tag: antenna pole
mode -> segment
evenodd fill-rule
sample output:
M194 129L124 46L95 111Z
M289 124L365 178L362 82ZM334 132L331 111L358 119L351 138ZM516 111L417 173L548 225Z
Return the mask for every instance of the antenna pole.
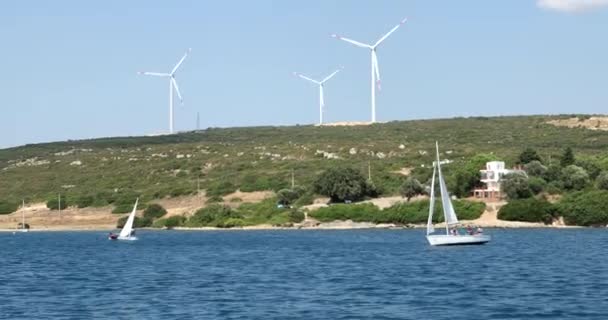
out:
M62 195L58 194L58 206L59 214L59 218L61 218L61 196Z

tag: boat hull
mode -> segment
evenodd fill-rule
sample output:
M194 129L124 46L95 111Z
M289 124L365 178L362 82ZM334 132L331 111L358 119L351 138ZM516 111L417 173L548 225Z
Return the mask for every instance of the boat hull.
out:
M427 239L430 245L435 246L460 245L479 245L484 244L490 241L491 237L488 235L427 235Z
M119 237L121 236L117 237L117 240L126 241L134 241L138 240L138 238L134 236L124 237Z

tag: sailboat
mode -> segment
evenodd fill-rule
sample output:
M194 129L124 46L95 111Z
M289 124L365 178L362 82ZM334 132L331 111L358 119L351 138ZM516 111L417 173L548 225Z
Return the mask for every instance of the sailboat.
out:
M427 233L426 237L431 246L446 245L470 245L483 244L491 240L490 236L482 233L462 235L457 232L457 229L453 229L454 233L450 234L450 227L456 226L459 222L456 213L454 209L442 174L439 153L438 143L436 141L436 161L433 166L433 174L431 184L429 214L427 224ZM433 234L435 231L432 220L435 200L435 179L436 175L438 176L443 213L446 226L445 227L446 234Z
M28 232L29 230L30 229L26 228L25 219L25 203L23 199L22 201L22 209L21 207L22 219L21 228L18 230L21 232Z
M119 235L110 234L109 239L112 240L122 240L131 241L138 240L138 238L134 236L134 234L133 225L138 204L138 197L137 199L134 206L132 211L128 217L128 218Z

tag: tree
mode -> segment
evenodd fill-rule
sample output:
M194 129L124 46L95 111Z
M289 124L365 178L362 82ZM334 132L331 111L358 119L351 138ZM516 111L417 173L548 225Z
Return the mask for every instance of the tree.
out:
M524 169L529 176L537 177L541 177L547 172L548 168L541 163L541 162L537 160L533 160L528 163L524 165Z
M608 172L606 171L604 171L600 173L596 179L596 185L598 189L604 190L608 190Z
M8 214L17 211L17 210L19 207L19 203L14 201L0 200L0 214Z
M575 163L575 165L581 167L586 170L589 175L590 179L594 179L597 178L601 171L600 165L598 164L597 160L595 160L591 158L585 158L581 159L577 159Z
M316 193L330 197L332 202L342 202L345 200L358 200L365 196L366 186L366 181L362 174L358 171L349 167L334 167L325 171L318 177L314 183L314 189Z
M606 226L608 223L608 191L602 190L595 190L593 191L580 191L567 194L558 204L559 211L564 218L565 222L570 225L593 226Z
M550 165L549 165L546 171L542 176L545 181L550 182L556 181L560 181L561 177L561 175L562 167L556 164L552 164Z
M529 148L524 149L520 155L519 156L519 163L524 165L534 161L542 162L542 160L538 154L536 150L533 149L528 147Z
M404 182L400 189L401 196L407 198L408 203L409 202L411 198L417 195L422 194L424 193L424 189L421 183L417 180L411 177L408 177Z
M289 205L299 198L299 196L294 189L282 189L277 192L277 195L278 203L284 205Z
M561 158L560 163L560 164L562 167L566 167L574 164L575 162L575 158L572 149L569 147L567 147L564 151Z
M583 168L573 165L569 165L562 170L562 180L565 188L571 190L580 190L586 187L589 181L589 176L587 172Z
M542 199L528 198L530 199L524 199L512 200L500 208L497 217L501 220L517 221L540 222L547 224L552 222L556 210L554 206L546 200Z
M509 199L521 199L528 198L532 197L533 193L531 189L529 184L528 179L525 175L518 173L512 173L504 176L501 180L501 187L502 191L506 194Z
M455 167L454 182L450 189L458 197L467 197L473 189L481 185L480 179L481 177L480 169L484 168L487 162L498 160L496 156L491 154L477 154L471 158L461 166Z

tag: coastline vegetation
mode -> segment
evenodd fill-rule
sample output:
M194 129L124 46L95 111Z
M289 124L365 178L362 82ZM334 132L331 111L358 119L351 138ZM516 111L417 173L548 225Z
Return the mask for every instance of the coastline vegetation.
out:
M608 134L603 131L553 126L547 121L572 118L577 115L550 116L480 117L393 122L355 127L305 126L210 129L155 137L125 137L38 144L0 150L0 214L17 211L22 198L29 202L46 202L49 208L58 208L57 195L62 194L62 206L89 207L111 206L114 213L130 212L136 197L140 198L140 210L155 200L194 194L200 189L205 191L211 208L223 204L223 196L236 191L274 191L278 198L254 205L235 203L228 215L204 223L165 216L148 216L152 224L170 227L189 224L248 225L255 223L288 224L300 218L297 208L311 203L320 195L326 195L335 203L401 194L407 198L424 192L429 186L434 158L434 141L440 141L442 159L451 161L443 167L448 189L460 199L469 196L472 189L480 186L479 170L489 160L504 160L508 166L521 165L527 175L505 178L508 200L518 206L516 200L538 199L551 195L550 201L568 224L593 225L608 224L608 218L601 212L604 204L591 197L601 195L608 187ZM380 210L374 221L420 221L424 205L413 201L411 206ZM375 209L361 207L362 213L340 206L313 215L339 216L338 209L347 210L340 215L356 218L371 214ZM538 221L538 211L518 218ZM322 179L325 174L338 182ZM466 216L469 211L464 209L457 212ZM291 187L292 174L297 186Z

